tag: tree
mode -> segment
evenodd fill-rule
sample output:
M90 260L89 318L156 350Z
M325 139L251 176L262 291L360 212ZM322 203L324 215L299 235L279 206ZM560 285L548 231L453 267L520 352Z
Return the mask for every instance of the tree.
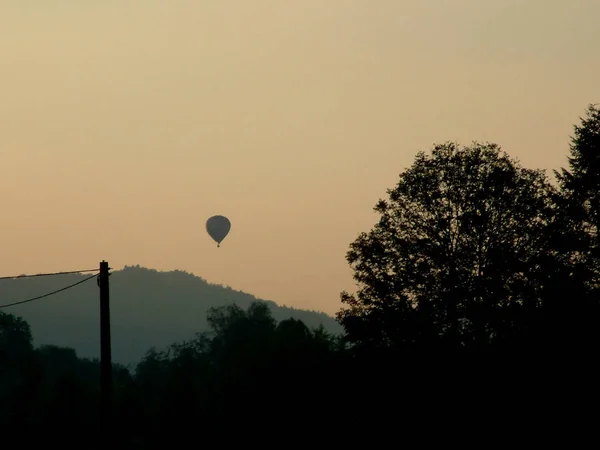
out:
M32 342L32 336L29 324L21 318L14 315L0 312L0 420L5 423L24 421L31 413L31 406L37 393L34 388L37 373L34 369L34 354Z
M570 170L563 168L555 173L559 183L563 197L562 206L566 213L565 217L570 218L570 226L578 233L579 239L572 242L569 250L577 252L582 258L585 265L593 268L595 275L591 280L591 286L599 288L600 278L600 109L594 105L588 105L586 112L586 117L581 119L581 124L574 127L574 134L571 139L570 152L568 159Z
M234 365L256 363L265 357L270 349L270 344L276 328L276 322L272 315L269 305L265 302L254 301L249 305L248 309L244 310L235 304L209 308L207 315L207 321L214 335L212 342L212 353L218 359L223 358L224 363Z
M552 342L556 352L560 351L564 357L577 358L581 361L592 360L588 356L595 352L600 339L596 332L596 319L600 310L600 126L600 110L593 105L589 105L580 124L575 126L570 146L569 168L554 172L558 182L559 189L555 196L558 212L552 233L555 237L553 244L564 267L569 267L568 271L553 275L548 285L549 294L546 299L545 328L542 334L546 342Z
M546 230L556 214L552 197L555 192L542 171L523 168L496 145L476 143L462 148L452 142L434 147L430 155L419 151L413 165L401 174L395 188L387 191L389 198L379 200L374 209L381 217L370 233L360 233L346 254L358 285L357 293L342 292L341 299L345 306L336 315L346 330L349 342L378 348L446 345L455 348L477 348L498 342L524 330L528 318L540 306L543 286L543 269L554 259Z

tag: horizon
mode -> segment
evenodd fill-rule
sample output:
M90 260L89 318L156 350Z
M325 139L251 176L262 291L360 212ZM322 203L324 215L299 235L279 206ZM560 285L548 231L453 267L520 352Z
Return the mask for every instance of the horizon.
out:
M419 151L429 151L435 143L493 141L524 166L551 172L567 165L570 136L588 104L600 102L600 59L589 57L600 50L600 30L594 22L600 15L600 1L510 0L497 4L468 0L455 1L380 0L376 5L358 0L336 3L227 0L217 3L147 1L142 5L125 0L97 4L62 1L49 3L8 0L0 4L0 27L3 31L0 117L5 125L0 156L0 187L6 200L0 275L71 270L107 261L116 269L135 264L160 271L182 270L199 277L285 306L334 314L341 306L340 291L354 291L354 280L344 256L353 240L377 221L373 208ZM205 232L205 220L218 213L230 218L233 228L219 248Z

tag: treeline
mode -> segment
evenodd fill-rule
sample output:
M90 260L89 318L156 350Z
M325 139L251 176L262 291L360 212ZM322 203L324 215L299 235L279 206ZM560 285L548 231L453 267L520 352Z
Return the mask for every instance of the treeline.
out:
M354 293L341 293L343 307L336 316L346 332L339 337L294 319L275 321L267 303L255 302L245 309L231 304L212 308L206 316L211 330L163 350L151 349L133 371L115 365L114 419L112 430L122 444L147 448L217 439L223 445L245 439L255 445L285 433L285 443L305 433L335 432L339 445L343 440L357 446L359 436L368 435L372 447L374 438L408 433L413 426L433 428L434 420L476 427L478 422L524 422L530 428L549 418L588 409L598 400L598 370L600 294L600 111L591 105L573 135L567 169L556 171L554 182L542 171L524 168L496 145L476 143L462 147L454 143L438 144L429 154L419 153L413 165L401 174L397 185L374 207L381 219L371 231L359 234L346 255L359 289ZM16 316L0 314L0 423L25 442L56 436L57 429L71 429L57 439L64 445L82 443L74 435L84 433L91 444L103 432L98 428L99 362L80 359L69 349L52 347L32 348L29 326ZM246 424L254 427L250 434L241 431Z
M111 271L110 282L112 361L132 367L138 363L150 347L164 348L172 343L187 339L199 332L207 331L206 312L208 308L232 304L236 304L245 309L255 300L264 301L270 305L273 317L278 321L292 317L301 320L310 328L323 324L328 331L339 334L344 330L331 314L286 307L222 285L211 283L199 276L179 270L163 271L137 266L126 266L121 269ZM91 358L99 357L98 306L98 285L91 279L48 299L17 305L0 311L9 312L26 320L33 330L34 345L50 344L74 348L78 355ZM28 277L0 280L0 305L35 297L61 289L84 280L88 274L68 274L48 277Z
M569 168L556 171L554 182L543 171L525 168L494 144L478 143L463 147L451 142L436 146L429 154L419 153L413 165L401 174L398 183L374 208L381 218L372 230L361 234L351 245L347 258L359 287L356 293L342 293L344 307L337 316L347 332L347 339L363 351L440 351L464 354L485 352L523 354L529 359L543 354L552 359L597 351L599 340L597 323L600 303L600 111L591 104L581 124L576 126L570 149Z
M196 436L200 427L208 436L245 423L302 420L306 424L326 417L339 407L332 390L345 354L343 338L329 334L322 326L310 330L302 321L292 318L278 322L273 318L268 302L255 301L246 310L234 305L211 308L207 316L211 331L198 334L194 339L174 344L163 350L151 349L132 371L114 364L113 417L111 431L121 445L162 446L188 441ZM63 446L77 446L84 442L92 448L108 430L100 424L100 361L77 357L73 349L53 346L33 347L28 323L13 315L0 313L0 366L1 370L0 421L2 428L24 445L58 442Z

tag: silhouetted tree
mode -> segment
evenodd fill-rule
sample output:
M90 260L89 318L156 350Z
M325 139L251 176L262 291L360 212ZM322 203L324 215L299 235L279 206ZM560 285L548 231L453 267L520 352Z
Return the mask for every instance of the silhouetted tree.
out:
M323 327L312 330L299 320L291 318L277 323L272 317L269 303L256 301L244 309L234 304L211 308L207 313L207 319L212 331L197 334L193 339L171 345L164 351L150 350L135 370L135 390L139 403L141 420L137 420L137 429L153 442L174 442L171 430L178 429L177 439L184 441L195 436L197 424L201 423L212 432L222 427L254 421L260 422L276 419L292 412L297 414L313 399L321 399L327 395L326 389L334 385L333 366L336 362L333 356L341 347L336 337L327 333Z
M29 324L21 318L13 315L0 312L0 361L4 362L17 360L25 355L29 355L33 351L32 336Z
M586 354L594 352L600 342L597 332L597 318L600 313L600 110L593 105L589 105L580 125L575 125L570 147L569 168L554 172L559 183L560 191L556 202L559 207L559 219L554 230L554 246L568 271L552 274L549 283L551 293L546 300L546 312L544 332L542 337L548 345L551 341L557 355L560 351L561 358L579 358L579 364L586 360L591 362Z
M34 352L32 342L32 336L29 324L19 317L13 315L0 312L0 420L5 426L18 428L27 425L32 419L32 409L37 393L35 388L39 373L36 369L34 361Z
M388 192L389 199L381 199L374 208L381 218L370 232L361 234L351 245L347 256L359 288L356 294L342 292L341 299L346 306L337 315L352 343L373 348L406 347L482 348L523 333L532 314L540 305L544 283L544 270L554 259L546 230L556 214L553 199L555 192L542 171L523 168L496 145L475 143L463 148L451 142L435 146L430 155L420 152L413 165L401 174L398 184Z
M590 266L594 269L594 277L590 281L591 286L598 287L600 274L600 109L593 105L589 105L586 111L586 117L581 119L581 124L574 127L574 135L571 140L569 161L569 169L564 168L560 171L555 171L564 199L563 207L571 222L571 226L580 232L578 241L569 249L577 251L580 257Z

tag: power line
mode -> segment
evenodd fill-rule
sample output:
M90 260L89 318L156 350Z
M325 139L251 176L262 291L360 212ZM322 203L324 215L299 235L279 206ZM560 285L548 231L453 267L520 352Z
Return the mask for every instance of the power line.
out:
M91 272L97 272L100 270L97 268L95 269L88 269L82 270L68 271L49 273L30 274L26 274L15 276L8 276L0 277L0 280L11 279L26 278L33 277L50 276L67 274L71 274Z
M63 288L47 293L43 295L32 298L25 300L7 304L1 305L0 304L0 308L4 308L30 302L50 296L74 287L87 281L98 276L95 274L91 276Z

